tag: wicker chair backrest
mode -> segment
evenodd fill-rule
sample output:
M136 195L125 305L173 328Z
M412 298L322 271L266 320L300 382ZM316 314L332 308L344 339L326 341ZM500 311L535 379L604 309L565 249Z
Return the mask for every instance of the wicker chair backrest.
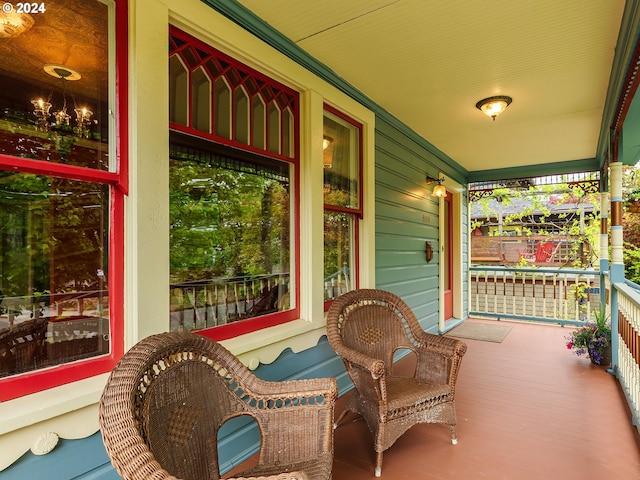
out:
M399 349L412 349L417 344L412 332L420 328L416 318L413 313L399 297L379 291L369 290L357 290L344 295L337 300L343 307L340 311L337 325L328 325L328 328L337 328L338 335L333 339L338 339L344 346L384 362L387 370L392 366L394 353Z
M0 330L0 377L23 372L35 369L42 360L44 355L45 337L48 327L48 323L46 319L34 319L19 323L19 324Z
M220 478L217 449L218 429L230 418L243 414L252 415L248 408L248 399L243 396L242 377L249 374L249 370L220 345L192 335L183 339L176 333L177 342L166 342L149 355L144 363L139 364L130 384L135 425L154 457L164 469L179 478L211 480Z

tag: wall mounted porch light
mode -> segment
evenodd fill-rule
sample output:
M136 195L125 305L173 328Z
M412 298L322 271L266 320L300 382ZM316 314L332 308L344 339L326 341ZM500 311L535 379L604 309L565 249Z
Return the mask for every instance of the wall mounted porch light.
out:
M505 111L512 101L512 98L508 96L493 96L481 100L476 103L476 107L480 110L486 115L490 117L495 121L495 118L503 112Z
M427 186L437 182L437 185L435 186L431 195L435 197L439 197L440 198L445 197L447 193L443 183L446 179L444 177L437 179L427 176L426 178Z

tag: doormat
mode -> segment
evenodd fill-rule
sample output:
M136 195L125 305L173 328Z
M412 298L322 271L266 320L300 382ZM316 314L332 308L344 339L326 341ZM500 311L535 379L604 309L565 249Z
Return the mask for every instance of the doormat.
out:
M464 322L464 323L454 328L445 335L456 337L490 342L501 343L506 337L513 327L510 326L493 324L470 322Z

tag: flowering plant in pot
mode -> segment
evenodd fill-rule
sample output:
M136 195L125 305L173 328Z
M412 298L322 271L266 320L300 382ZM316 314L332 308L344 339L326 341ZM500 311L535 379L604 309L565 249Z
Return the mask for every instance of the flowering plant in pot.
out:
M627 192L625 198L624 205L626 210L633 213L640 213L640 186L636 186Z
M566 337L567 342L566 345L568 349L573 350L579 356L588 355L593 363L599 365L609 365L611 361L611 328L608 315L606 313L605 306L601 305L599 309L593 312L594 322L587 323L586 325L578 328Z

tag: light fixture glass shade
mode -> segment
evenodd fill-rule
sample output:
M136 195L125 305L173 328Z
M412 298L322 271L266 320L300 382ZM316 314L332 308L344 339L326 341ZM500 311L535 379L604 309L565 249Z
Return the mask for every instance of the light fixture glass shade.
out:
M446 189L443 184L439 184L434 187L432 194L432 196L442 198L446 196L447 192L446 193Z
M0 13L0 38L10 38L18 36L30 29L34 25L34 20L31 15L24 13L18 13L12 9L10 3L5 3Z
M512 101L511 97L505 96L495 96L481 100L476 104L476 108L480 109L484 114L490 117L495 121L496 117L506 110L507 107Z

